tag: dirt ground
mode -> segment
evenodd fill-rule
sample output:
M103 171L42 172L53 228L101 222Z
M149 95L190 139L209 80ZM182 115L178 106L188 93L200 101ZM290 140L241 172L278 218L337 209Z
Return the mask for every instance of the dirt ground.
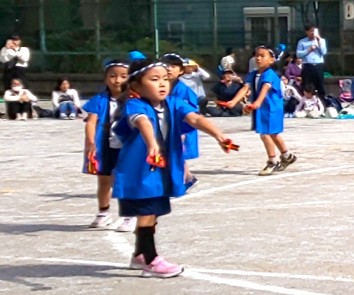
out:
M158 252L169 260L183 264L186 271L179 277L165 280L140 278L140 272L127 268L134 245L134 234L114 232L114 227L106 230L89 230L88 225L93 219L96 212L97 202L95 198L96 178L81 173L84 123L80 120L70 121L44 119L24 122L0 121L0 293L13 295L32 294L93 294L219 294L254 295L288 294L295 295L354 294L354 181L354 120L308 119L286 119L284 137L291 151L297 155L298 161L286 170L267 177L256 176L266 161L265 152L258 136L250 130L250 117L210 119L241 147L240 151L224 154L213 139L200 132L200 158L188 163L200 182L187 196L173 200L173 213L159 220L156 237ZM112 211L117 212L116 200L112 200Z

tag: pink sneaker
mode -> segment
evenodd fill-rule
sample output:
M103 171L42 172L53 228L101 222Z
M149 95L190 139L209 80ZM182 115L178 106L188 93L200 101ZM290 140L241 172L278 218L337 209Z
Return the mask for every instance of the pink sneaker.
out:
M137 270L141 270L146 266L145 259L142 253L137 256L133 256L135 255L133 254L131 259L129 267L132 269Z
M146 277L168 278L177 276L183 272L184 270L183 266L181 266L177 264L170 263L160 256L157 256L149 265L145 265L143 268L142 277Z

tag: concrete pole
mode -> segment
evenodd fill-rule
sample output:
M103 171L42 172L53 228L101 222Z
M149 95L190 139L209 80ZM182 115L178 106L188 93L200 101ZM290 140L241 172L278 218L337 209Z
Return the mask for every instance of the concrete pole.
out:
M154 48L155 58L158 59L160 54L159 51L159 38L158 23L157 6L157 0L153 0L153 19L154 37Z
M213 59L214 65L216 65L218 64L218 60L217 56L218 52L218 37L217 30L218 32L217 19L217 0L212 0L213 19Z

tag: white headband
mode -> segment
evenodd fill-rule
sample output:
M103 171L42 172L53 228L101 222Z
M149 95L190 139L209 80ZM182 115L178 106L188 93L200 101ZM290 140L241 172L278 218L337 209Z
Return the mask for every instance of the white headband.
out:
M135 71L130 74L129 75L130 78L135 76L148 70L154 67L162 66L163 67L166 69L167 69L167 65L165 63L161 62L155 62L157 63L152 63L140 69Z
M128 64L122 63L110 63L105 66L105 70L106 70L111 67L116 66L120 66L126 68L130 67L129 66Z
M175 53L167 53L163 55L162 58L172 56L177 58L181 60L182 62L183 63L184 63L184 59L179 55Z

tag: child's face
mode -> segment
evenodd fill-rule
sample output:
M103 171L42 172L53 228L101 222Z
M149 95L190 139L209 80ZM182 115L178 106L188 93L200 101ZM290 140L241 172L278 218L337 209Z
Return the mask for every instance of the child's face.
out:
M232 81L233 75L233 73L231 72L226 72L222 75L222 79L224 82L228 82Z
M288 84L288 80L287 77L283 76L282 75L281 80L286 86Z
M138 86L137 92L143 97L146 98L155 106L157 105L166 98L170 91L170 82L168 78L168 73L164 67L158 66L159 67L154 67L147 71L142 78L141 82Z
M109 68L106 74L105 81L105 82L111 93L114 96L121 94L122 89L121 88L122 84L127 81L128 77L128 68L127 68L120 66L116 66Z
M60 90L64 92L65 92L70 88L70 84L69 81L65 80L60 84Z
M168 79L173 82L174 81L178 79L178 77L184 73L183 69L178 65L173 65L169 64L168 67Z
M304 96L309 99L311 99L312 98L314 94L311 92L304 91Z
M274 58L271 54L268 49L264 48L258 48L256 52L256 62L259 69L263 69L267 68L274 63Z
M184 73L186 74L190 74L195 71L196 71L196 67L194 66L185 66L184 69Z

